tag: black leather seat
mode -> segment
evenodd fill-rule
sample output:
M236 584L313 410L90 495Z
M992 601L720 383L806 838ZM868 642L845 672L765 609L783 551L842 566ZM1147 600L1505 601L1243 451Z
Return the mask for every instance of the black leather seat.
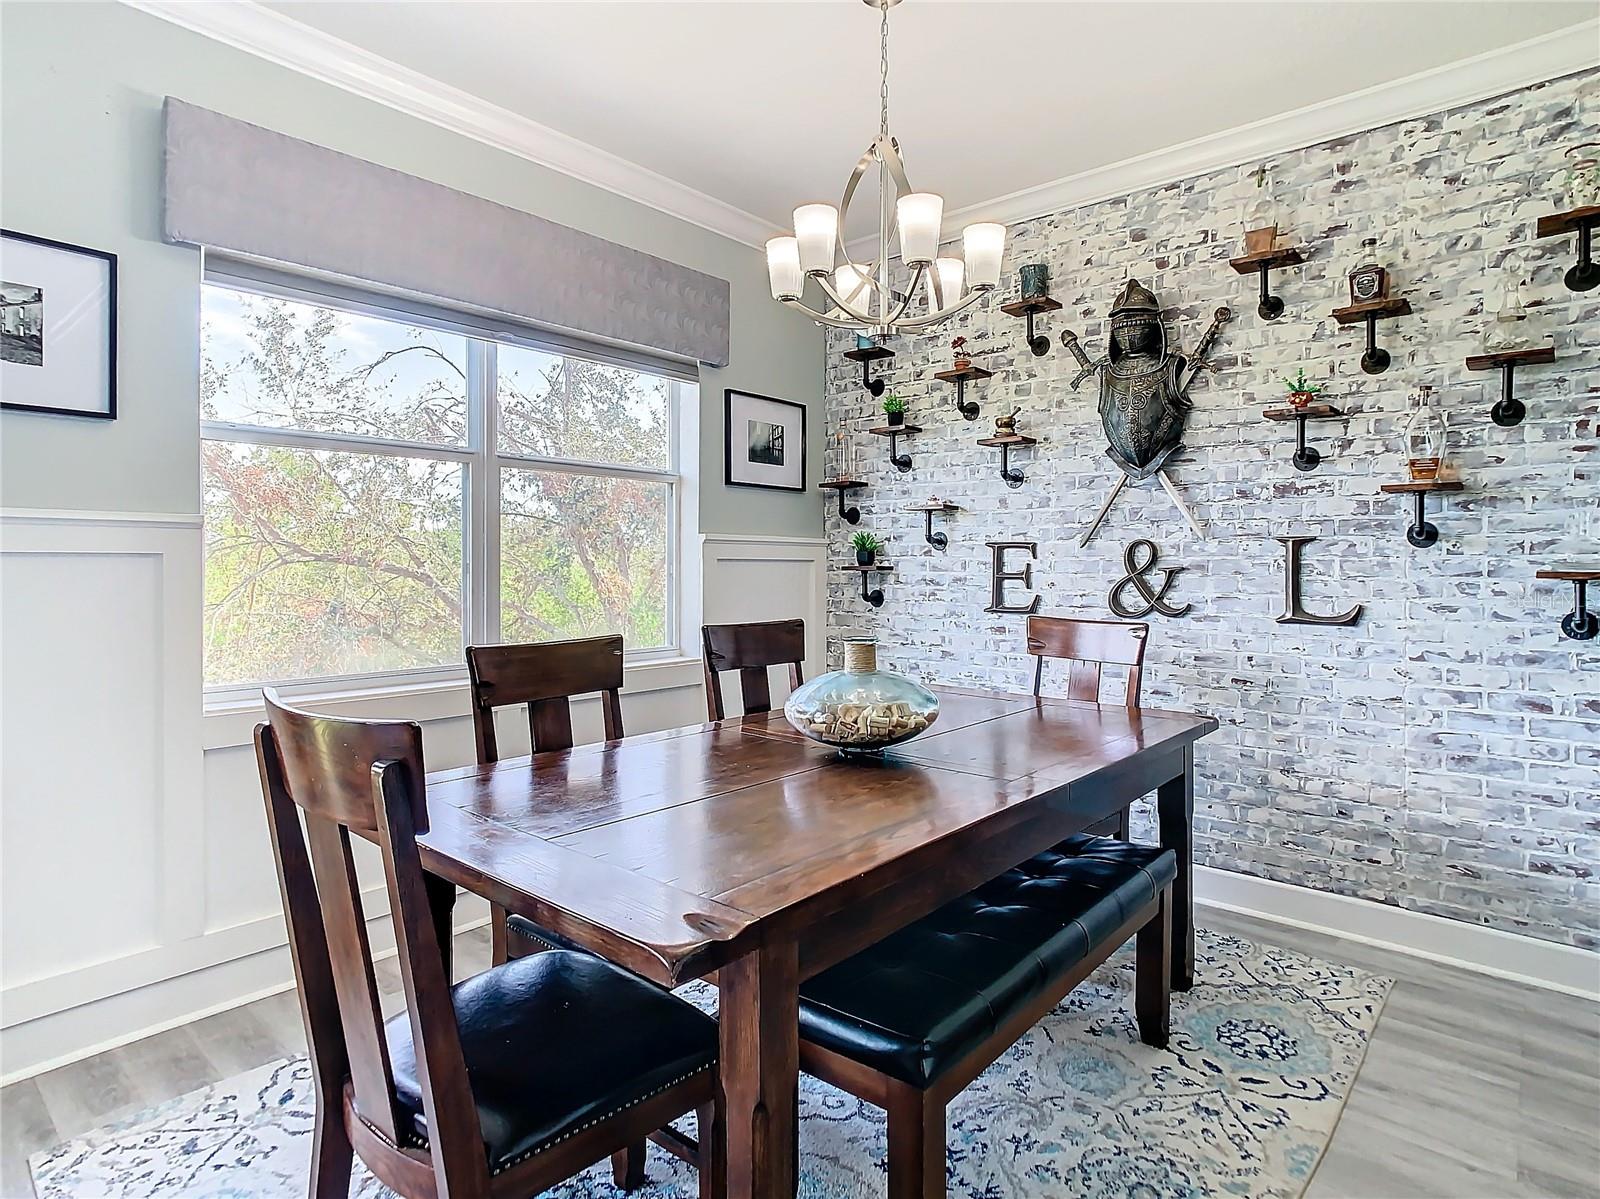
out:
M1053 980L1079 963L1176 878L1176 858L1170 850L1081 835L1064 842L802 984L799 1027L807 1040L915 1087L925 1088L995 1032Z
M512 960L451 988L466 1066L492 1173L506 1168L594 1122L642 1100L714 1064L718 1045L717 1022L685 1001L591 954L553 951ZM385 1023L396 1093L402 1111L409 1115L418 1147L426 1147L428 1135L409 1020L403 1012Z

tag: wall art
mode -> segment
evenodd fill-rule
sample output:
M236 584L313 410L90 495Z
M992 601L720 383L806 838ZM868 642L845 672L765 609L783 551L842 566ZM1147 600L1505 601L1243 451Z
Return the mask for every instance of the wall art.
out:
M1037 543L1029 541L989 541L985 543L992 550L991 579L991 603L984 611L1007 614L1031 614L1037 611L1042 598L1034 594L1026 605L1008 602L1005 593L1005 585L1009 582L1018 582L1025 588L1032 588L1032 562L1025 563L1020 571L1006 570L1004 554L1010 550L1025 551L1031 559L1037 559Z
M1285 548L1285 605L1283 613L1276 618L1276 623L1292 624L1344 626L1357 624L1363 613L1363 605L1357 604L1339 615L1319 615L1306 610L1301 595L1302 547L1319 539L1309 535L1276 537Z
M0 403L1 408L104 419L116 418L117 325L117 259L114 254L6 230L0 232Z
M1126 573L1111 589L1108 595L1108 606L1114 614L1124 619L1140 619L1154 612L1169 617L1180 617L1192 610L1192 604L1186 603L1180 607L1166 602L1166 596L1184 567L1161 567L1162 577L1158 586L1153 589L1145 576L1158 568L1159 552L1152 541L1138 538L1126 547L1123 558ZM1121 599L1122 594L1130 587L1137 592L1144 605L1135 607Z
M806 491L806 410L803 404L731 389L725 389L725 481L728 485L797 491Z

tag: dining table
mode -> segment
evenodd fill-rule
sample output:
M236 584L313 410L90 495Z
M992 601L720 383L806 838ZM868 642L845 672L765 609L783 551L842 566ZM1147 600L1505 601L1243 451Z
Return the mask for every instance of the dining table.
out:
M1136 799L1154 791L1159 840L1178 856L1172 908L1172 986L1183 991L1193 982L1192 837L1195 741L1219 726L1205 715L962 688L935 688L941 710L928 732L874 755L844 754L794 731L778 710L432 773L425 784L429 829L418 841L424 868L438 879L479 895L667 988L710 977L717 986L727 1194L735 1199L794 1199L798 1182L798 990L805 980L1069 836L1098 825Z

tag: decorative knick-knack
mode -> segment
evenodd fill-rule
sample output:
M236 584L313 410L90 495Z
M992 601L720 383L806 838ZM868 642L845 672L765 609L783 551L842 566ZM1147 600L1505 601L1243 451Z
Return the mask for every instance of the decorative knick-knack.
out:
M971 367L972 363L970 355L966 348L967 338L958 335L951 341L951 347L953 358L952 369L959 371L965 370Z
M936 720L940 706L936 696L912 680L877 667L875 638L855 637L844 639L844 669L819 676L791 693L783 709L787 719L802 734L845 751L876 751L924 732Z
M1049 272L1048 265L1044 263L1031 263L1023 265L1019 268L1020 284L1020 294L1022 299L1039 299L1049 295Z
M1353 306L1387 299L1389 286L1388 271L1378 263L1378 238L1371 237L1363 240L1357 264L1349 273L1350 300Z
M1409 474L1414 482L1431 482L1439 480L1444 472L1447 455L1448 428L1446 416L1435 400L1434 389L1428 385L1420 385L1412 397L1412 411L1405 427Z
M1314 402L1322 389L1321 385L1310 382L1306 377L1303 368L1298 370L1296 377L1292 379L1285 378L1284 383L1287 390L1287 399L1291 407L1298 410L1304 409Z
M1600 142L1586 142L1568 148L1565 154L1565 166L1551 181L1566 208L1575 209L1600 205Z
M1267 254L1277 246L1282 215L1275 181L1268 166L1262 163L1252 174L1257 189L1244 217L1246 254Z
M904 425L906 408L904 400L891 393L882 400L882 406L886 416L887 426L892 427L898 427Z
M1484 327L1483 346L1486 353L1497 354L1532 349L1541 342L1539 324L1523 304L1521 272L1516 264L1508 262L1504 267L1501 279L1499 306Z
M1014 409L1008 414L998 415L995 419L995 437L1001 437L1016 436L1016 419L1020 412L1020 407Z

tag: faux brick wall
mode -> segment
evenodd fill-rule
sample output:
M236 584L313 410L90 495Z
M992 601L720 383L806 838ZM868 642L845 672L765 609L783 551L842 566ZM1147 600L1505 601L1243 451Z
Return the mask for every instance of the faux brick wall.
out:
M1254 196L1248 167L1226 170L1012 226L1001 291L934 334L895 339L887 377L925 432L904 442L915 468L899 475L886 463L887 443L859 431L882 422L839 333L829 338L829 432L844 423L851 433L863 528L886 537L895 572L881 578L888 602L876 612L860 601L857 574L831 573L829 633L877 631L884 665L930 682L1027 687L1022 617L987 614L990 538L1038 541L1035 581L1043 613L1103 617L1129 541L1148 536L1180 574L1170 597L1194 606L1183 619L1154 617L1145 703L1214 714L1222 728L1198 747L1197 854L1205 864L1594 949L1600 942L1600 646L1560 637L1571 585L1535 581L1538 567L1600 560L1600 490L1595 438L1600 386L1600 291L1578 296L1560 285L1575 239L1534 240L1535 218L1556 208L1550 184L1564 146L1593 137L1600 118L1600 79L1591 73L1276 157L1273 167L1308 264L1273 275L1287 312L1273 323L1256 316L1255 278L1234 275L1226 259L1242 252L1242 215ZM1235 310L1212 358L1216 371L1196 382L1185 446L1169 472L1211 535L1196 541L1158 486L1128 487L1087 549L1076 541L1113 479L1097 417L1095 381L1070 389L1075 363L1055 338L1075 327L1093 357L1104 353L1103 316L1130 274L1155 289L1168 317L1169 343L1190 349L1218 304ZM1499 377L1464 370L1499 296L1495 269L1512 253L1522 261L1560 359L1518 372L1529 418L1513 430L1489 422ZM1435 385L1451 418L1451 452L1465 491L1430 504L1441 541L1426 550L1407 545L1408 499L1378 494L1379 484L1405 478L1407 395L1420 382ZM1363 329L1338 329L1328 312L1348 300L1345 277L1364 237L1376 234L1411 317L1379 325L1394 364L1380 377L1359 372ZM1263 408L1282 405L1282 377L1302 367L1350 417L1309 426L1325 462L1310 475L1292 469L1293 426L1263 421ZM1297 532L1320 538L1306 549L1305 598L1320 613L1367 605L1355 628L1282 627L1282 548L1272 537ZM1017 292L1016 266L1045 260L1063 310L1042 320L1052 352L1032 358L1019 321L998 312ZM949 368L949 339L962 332L994 378L968 391L983 407L978 422L963 422L933 371ZM1012 406L1040 445L1015 455L1028 481L1012 491L998 477L998 452L975 445ZM946 553L923 542L922 515L903 509L936 493L964 509L948 520ZM830 505L827 530L836 563L850 561L847 527ZM838 446L830 440L825 470L836 474Z

